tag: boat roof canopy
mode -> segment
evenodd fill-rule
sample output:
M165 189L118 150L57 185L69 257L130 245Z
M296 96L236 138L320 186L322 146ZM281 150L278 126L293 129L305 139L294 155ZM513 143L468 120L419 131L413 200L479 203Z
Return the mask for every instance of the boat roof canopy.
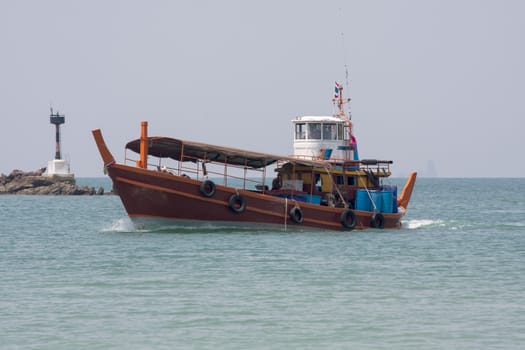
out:
M328 166L327 162L305 160L296 158L249 151L228 147L214 145L165 137L148 137L148 154L160 158L169 158L180 161L186 161L197 162L197 161L225 163L240 166L245 166L253 168L260 168L268 166L280 160L288 161L297 164L312 166ZM140 138L127 143L126 148L140 154Z

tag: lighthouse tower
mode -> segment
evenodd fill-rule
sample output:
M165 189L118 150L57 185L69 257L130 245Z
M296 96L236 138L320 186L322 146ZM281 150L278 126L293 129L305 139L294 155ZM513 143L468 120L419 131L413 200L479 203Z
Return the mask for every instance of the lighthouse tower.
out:
M50 123L55 125L56 136L55 159L48 161L47 172L44 174L51 177L55 176L73 178L74 174L70 172L70 167L67 161L62 159L61 155L60 132L60 125L65 123L65 116L58 113L53 114L53 110L51 107Z

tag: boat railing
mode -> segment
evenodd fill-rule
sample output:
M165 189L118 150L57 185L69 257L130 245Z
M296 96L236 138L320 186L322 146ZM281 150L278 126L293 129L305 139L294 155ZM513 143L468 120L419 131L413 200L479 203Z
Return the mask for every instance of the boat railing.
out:
M346 172L355 171L372 172L378 174L390 174L390 166L394 162L390 160L362 159L363 160L346 160L333 158L329 160L325 160L328 168L334 169L338 169ZM323 161L317 157L300 155L302 156L290 156L299 160L318 161ZM285 163L289 162L289 160L283 160L278 162L278 167L280 167Z
M371 172L379 174L383 173L384 175L390 174L390 165L393 164L393 161L369 159L362 159L364 160L345 162L344 165L344 170L350 170L356 167L356 165L359 166L359 170L367 172Z
M212 179L219 182L216 184L248 190L256 190L265 192L267 188L266 183L266 168L256 169L238 165L220 162L204 161L202 159L186 156L184 162L165 158L149 157L147 165L149 169L155 170L177 176L187 177L201 181L205 179ZM125 164L130 163L136 165L138 160L125 155ZM153 158L156 162L152 163Z

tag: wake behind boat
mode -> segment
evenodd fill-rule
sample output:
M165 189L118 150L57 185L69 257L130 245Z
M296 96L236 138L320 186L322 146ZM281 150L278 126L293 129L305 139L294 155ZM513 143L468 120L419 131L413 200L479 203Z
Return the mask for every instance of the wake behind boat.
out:
M130 218L136 223L151 219L163 219L182 225L197 222L229 224L262 224L299 227L311 227L334 230L348 230L369 228L400 228L415 184L416 172L411 173L399 196L396 186L382 184L390 176L392 160L359 159L356 138L353 133L351 118L344 112L344 104L349 101L343 98L341 85L336 83L334 102L338 112L331 116L305 116L294 118L294 153L290 156L282 156L160 136L148 136L148 122L142 122L140 138L129 142L126 146L125 163L117 163L107 147L99 129L93 130L94 137L108 174ZM127 150L132 151L140 157L128 158Z

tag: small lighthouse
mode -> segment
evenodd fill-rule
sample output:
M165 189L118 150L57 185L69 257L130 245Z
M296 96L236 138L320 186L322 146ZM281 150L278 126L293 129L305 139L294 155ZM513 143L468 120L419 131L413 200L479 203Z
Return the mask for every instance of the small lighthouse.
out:
M47 171L46 171L45 175L50 176L68 177L72 178L75 176L70 171L69 163L61 158L61 154L60 131L60 125L65 123L65 116L61 115L57 112L53 114L53 110L51 107L50 119L50 123L55 125L56 142L55 151L55 159L48 161Z

